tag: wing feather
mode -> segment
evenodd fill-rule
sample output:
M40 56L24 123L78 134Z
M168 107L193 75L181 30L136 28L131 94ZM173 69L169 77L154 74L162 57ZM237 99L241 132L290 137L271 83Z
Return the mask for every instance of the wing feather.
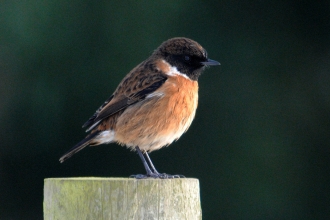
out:
M145 99L147 95L157 90L167 80L167 76L159 71L153 68L151 72L152 74L145 75L140 73L139 68L134 68L132 72L125 77L116 90L112 96L108 99L106 101L82 127L88 127L87 132L91 130L101 123L102 120L122 110L127 108L127 107Z

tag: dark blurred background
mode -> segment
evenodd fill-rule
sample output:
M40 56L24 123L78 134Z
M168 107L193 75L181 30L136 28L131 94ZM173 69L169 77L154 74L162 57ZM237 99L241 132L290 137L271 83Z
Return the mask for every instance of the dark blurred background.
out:
M199 79L200 99L196 117L189 131L169 147L150 154L159 171L200 179L203 219L327 219L330 215L330 145L330 1L213 1L146 1L142 3L131 1L116 3L111 1L73 0L16 1L2 0L0 6L0 219L42 219L43 178L56 177L97 176L106 177L127 177L131 174L143 173L144 169L137 154L115 144L85 149L63 164L59 163L58 158L86 135L81 126L112 93L121 79L135 66L148 57L163 41L176 36L182 36L194 39L207 49L210 58L221 62L221 66L208 69Z

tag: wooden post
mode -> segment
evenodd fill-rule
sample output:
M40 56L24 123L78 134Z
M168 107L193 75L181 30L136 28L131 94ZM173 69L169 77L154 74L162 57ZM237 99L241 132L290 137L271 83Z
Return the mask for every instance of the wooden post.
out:
M44 186L44 220L55 219L63 220L70 219L89 219L94 220L103 219L124 220L139 219L144 220L161 219L165 220L178 219L178 220L185 219L189 220L198 219L202 219L200 200L199 183L198 179L187 178L173 179L142 179L138 180L133 178L107 178L88 177L84 178L53 178L45 179Z

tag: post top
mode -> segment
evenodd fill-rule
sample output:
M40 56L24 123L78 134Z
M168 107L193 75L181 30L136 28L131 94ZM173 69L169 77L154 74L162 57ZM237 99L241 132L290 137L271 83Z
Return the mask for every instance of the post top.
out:
M180 178L162 179L156 179L152 178L142 179L131 178L119 177L60 177L56 178L46 178L43 180L48 181L198 181L198 179L196 178Z

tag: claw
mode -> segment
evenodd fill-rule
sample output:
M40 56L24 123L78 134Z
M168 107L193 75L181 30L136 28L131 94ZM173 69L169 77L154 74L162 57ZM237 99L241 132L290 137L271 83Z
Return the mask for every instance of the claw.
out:
M185 176L181 175L172 175L164 173L152 173L148 174L144 174L146 175L140 174L132 175L128 176L131 178L142 179L147 179L151 178L155 179L159 178L160 179L170 179L181 178L185 178Z

